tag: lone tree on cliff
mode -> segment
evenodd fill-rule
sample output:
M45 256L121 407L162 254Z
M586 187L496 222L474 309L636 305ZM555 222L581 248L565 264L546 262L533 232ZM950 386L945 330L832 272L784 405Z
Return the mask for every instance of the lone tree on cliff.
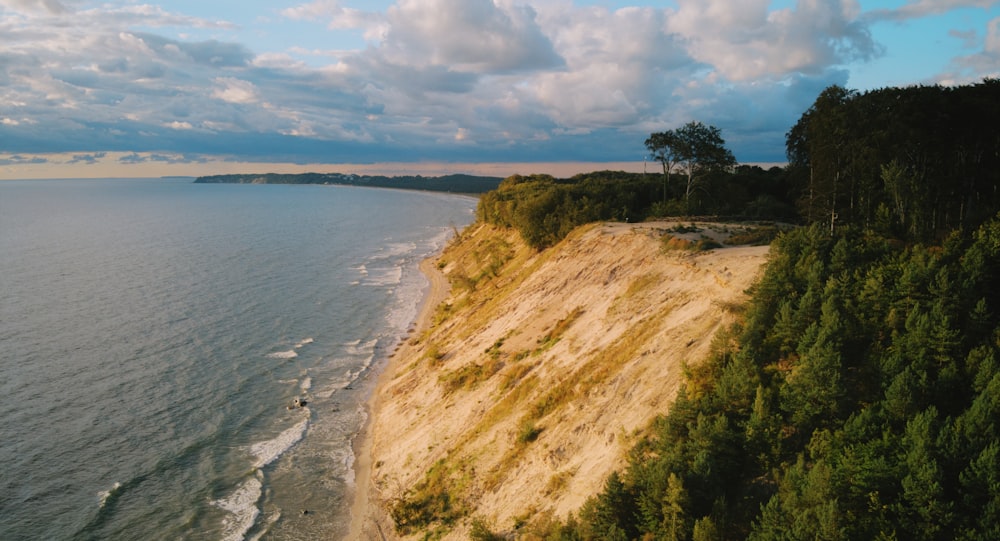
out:
M675 168L687 175L684 200L688 206L694 184L707 172L726 169L735 165L736 161L731 151L725 147L725 142L721 136L719 128L712 126L707 126L700 122L692 121L677 129L654 133L645 141L645 145L655 160L662 163L664 172L664 200L666 200L666 186Z

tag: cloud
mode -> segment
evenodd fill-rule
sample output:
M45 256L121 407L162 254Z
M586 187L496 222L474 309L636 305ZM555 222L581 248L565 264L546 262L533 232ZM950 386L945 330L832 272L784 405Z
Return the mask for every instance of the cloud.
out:
M282 10L281 15L291 20L308 21L326 21L329 29L337 30L352 29L362 29L367 40L380 40L388 27L384 17L380 13L369 12L342 6L338 0L315 0L315 1Z
M15 10L22 10L30 12L34 12L43 11L54 14L59 14L67 11L63 4L57 0L0 0L0 6Z
M258 91L256 86L252 82L229 77L220 77L215 79L215 83L219 86L213 91L212 96L223 101L231 103L254 103L259 101Z
M106 152L96 152L98 153L84 154L76 154L66 163L71 164L76 164L80 163L92 165L97 163L108 155Z
M1000 78L1000 16L988 21L986 35L982 42L976 38L975 42L982 45L982 50L973 54L956 58L952 63L952 70L941 76L942 82L946 84L954 84L973 83L982 79L984 75L994 78Z
M49 160L45 158L36 156L30 157L14 154L16 155L0 156L0 166L21 165L32 165L45 164L49 162Z
M763 77L781 78L793 73L817 74L832 65L842 65L855 60L867 60L881 54L881 49L874 41L867 26L858 20L860 10L855 0L802 0L795 7L769 11L770 0L746 0L738 3L725 0L679 0L679 10L668 21L668 29L685 40L688 51L693 58L707 65L727 79L737 81L747 81Z
M870 21L888 20L897 22L940 14L963 8L989 8L996 4L996 0L908 0L904 5L893 9L878 9L867 12L865 18Z
M421 66L447 66L456 71L482 73L511 72L558 68L564 63L537 23L535 10L529 6L495 3L491 0L400 0L397 4L389 8L386 15L388 30L379 48L380 52L388 62L398 65Z

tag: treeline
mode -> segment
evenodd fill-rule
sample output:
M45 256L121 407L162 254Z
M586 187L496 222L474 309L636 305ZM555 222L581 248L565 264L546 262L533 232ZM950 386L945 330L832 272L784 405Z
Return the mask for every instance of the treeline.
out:
M419 190L471 194L481 194L497 188L502 179L498 177L493 177L456 174L434 177L427 177L418 175L396 176L364 175L333 173L314 173L286 174L269 173L265 174L233 174L204 176L196 178L195 183L287 184L308 184L341 185Z
M755 166L738 166L732 171L713 172L701 178L697 189L692 192L689 201L686 196L686 180L680 175L670 175L671 182L665 183L662 175L608 171L580 174L568 179L557 179L548 175L512 176L504 180L497 189L482 195L477 210L478 219L487 223L517 229L528 244L539 249L553 245L579 225L600 220L643 221L650 218L696 214L767 220L795 220L794 199L789 198L789 177L784 169L775 167L768 170Z
M481 199L479 218L498 225L516 227L530 244L539 248L549 246L584 221L708 215L825 224L828 229L851 225L906 241L937 241L956 228L974 229L1000 207L1000 81L989 79L979 84L955 87L930 86L883 89L861 93L835 86L825 89L789 131L785 142L789 165L766 170L755 166L719 167L700 162L697 153L687 153L683 129L653 134L645 143L654 159L663 163L664 174L590 173L563 180L541 175L511 177ZM725 154L724 142L719 136L709 148ZM716 128L690 123L716 135Z
M1000 203L1000 80L988 79L978 84L954 87L930 86L883 89L860 93L835 86L827 88L789 131L786 144L790 172L800 188L799 205L802 216L809 222L856 225L904 238L925 240L939 237L956 228L973 228L993 215Z
M905 246L851 227L833 234L822 224L789 232L772 245L772 256L746 310L744 323L719 339L713 358L694 368L669 414L656 421L650 437L632 451L627 469L608 478L604 491L587 502L577 517L537 533L537 537L566 540L695 539L813 540L886 539L913 540L1000 539L1000 221L997 217L973 233L954 234L941 246Z

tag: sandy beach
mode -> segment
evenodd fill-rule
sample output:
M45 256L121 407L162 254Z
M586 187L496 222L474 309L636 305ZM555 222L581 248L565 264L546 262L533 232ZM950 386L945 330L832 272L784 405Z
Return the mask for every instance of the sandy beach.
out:
M351 524L346 540L384 540L391 536L391 526L372 504L371 491L372 422L379 407L379 388L383 386L386 378L390 378L400 358L407 358L414 346L409 339L400 344L377 375L375 387L371 389L371 395L368 401L368 416L365 425L354 441L355 464L355 489L351 510ZM419 335L429 327L436 307L446 300L450 293L450 286L446 277L435 265L438 255L421 261L420 268L429 281L429 288L423 300L416 320L410 330L410 336Z

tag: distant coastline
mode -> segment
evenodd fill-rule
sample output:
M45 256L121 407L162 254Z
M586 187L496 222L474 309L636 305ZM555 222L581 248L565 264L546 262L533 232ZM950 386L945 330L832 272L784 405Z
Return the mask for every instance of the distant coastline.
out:
M466 194L481 194L497 188L503 178L460 174L454 174L434 177L417 175L397 176L366 175L333 173L313 173L285 174L277 173L255 174L227 174L196 177L194 183L282 184L306 184L337 185L405 189Z

